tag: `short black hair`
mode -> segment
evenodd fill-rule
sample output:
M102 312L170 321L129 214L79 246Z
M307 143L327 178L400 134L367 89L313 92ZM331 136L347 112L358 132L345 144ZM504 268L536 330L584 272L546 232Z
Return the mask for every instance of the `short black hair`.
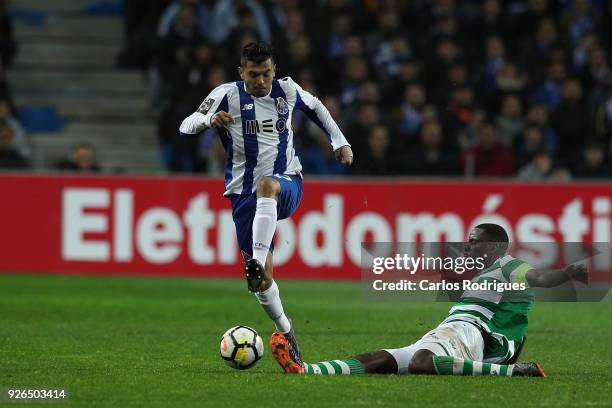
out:
M507 233L504 228L499 225L491 223L482 223L475 227L483 230L487 241L491 242L504 243L509 243L509 238Z
M241 59L241 65L245 67L248 60L257 64L261 64L270 58L274 63L273 56L273 51L272 47L269 43L262 41L258 41L256 42L251 42L247 44L243 47Z

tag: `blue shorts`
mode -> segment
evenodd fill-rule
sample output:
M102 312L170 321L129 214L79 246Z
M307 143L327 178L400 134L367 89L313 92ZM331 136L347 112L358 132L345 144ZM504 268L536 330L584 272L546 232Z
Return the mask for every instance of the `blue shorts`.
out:
M241 250L252 256L252 225L256 209L257 193L254 192L250 195L245 195L233 194L229 196L232 207L232 214L236 229L238 243ZM291 216L298 207L301 200L303 189L302 178L297 175L273 175L272 178L279 182L281 188L277 203L277 214L279 220L285 219ZM270 252L273 252L273 242L270 247Z

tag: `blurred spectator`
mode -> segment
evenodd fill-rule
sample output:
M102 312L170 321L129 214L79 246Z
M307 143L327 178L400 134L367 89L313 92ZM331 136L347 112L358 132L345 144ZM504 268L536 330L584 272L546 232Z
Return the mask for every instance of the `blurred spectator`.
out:
M540 127L534 124L528 124L520 135L516 140L515 145L516 156L519 166L521 166L531 161L535 153L545 150L551 150L551 146L549 146Z
M381 80L388 80L399 75L401 64L408 61L412 58L413 54L411 46L404 35L399 34L396 35L388 41L381 43L374 54L374 65L378 70Z
M5 1L1 0L0 3L0 58L2 69L5 70L10 67L17 51L17 42L14 35L14 29L11 15L7 11Z
M496 88L497 80L497 75L501 69L506 63L506 52L505 45L501 37L496 35L492 35L486 38L486 43L485 48L486 52L484 64L484 82L487 89L491 90Z
M596 23L601 19L597 9L593 7L590 0L572 0L571 5L563 17L567 32L572 45L575 46L586 36L595 31L596 27Z
M13 132L13 142L12 146L19 154L25 158L29 158L31 154L30 146L26 136L26 133L24 129L14 116L9 101L6 99L0 99L0 121L6 124L6 126L10 127Z
M464 150L474 146L477 144L477 130L481 124L485 122L486 118L486 112L480 109L476 109L470 117L470 121L460 130L458 134L458 138L459 146Z
M521 132L524 125L523 110L521 99L516 95L510 94L503 97L500 115L496 118L496 124L498 131L499 142L505 147L509 147L513 146L516 136Z
M328 40L328 56L331 61L338 60L345 56L346 52L346 39L350 33L352 26L348 15L342 14L336 16L332 23L331 30Z
M475 105L474 92L473 87L466 85L458 85L451 91L451 98L447 108L445 117L443 119L446 130L454 135L470 123L473 114L476 109ZM450 138L446 142L451 142Z
M93 146L87 143L79 143L74 145L68 158L62 160L55 165L56 169L64 171L87 172L100 172L101 169L97 162Z
M117 65L122 68L138 68L143 70L147 68L151 62L154 54L158 21L164 10L173 0L124 0L124 48L119 54L116 61Z
M527 42L523 44L523 58L525 66L534 66L538 61L547 60L558 41L558 31L555 21L551 18L544 18L539 21L533 41L534 42Z
M360 57L350 57L345 61L344 74L344 78L341 85L341 100L343 105L348 106L355 102L356 102L359 92L360 84L367 79L369 72L368 66L366 60Z
M350 136L350 141L356 156L365 152L368 150L368 143L367 139L371 129L375 126L381 123L381 116L377 105L371 104L362 104L359 108L359 112L357 116L357 122L348 128L348 133Z
M511 150L504 147L499 143L494 125L489 122L483 122L477 130L477 144L467 150L462 154L461 161L463 171L466 176L489 177L509 177L515 174L515 161Z
M296 141L298 152L304 171L311 174L324 175L338 175L343 174L347 171L347 167L336 161L332 150L329 145L327 137L316 124L309 120L305 120L304 114L300 111L294 116L294 127L302 136ZM340 102L337 97L332 96L322 97L322 102L328 109L331 115L341 128L342 127L341 110Z
M458 175L458 165L456 153L445 151L442 145L443 137L443 131L441 125L434 119L423 124L420 134L420 144L407 155L401 159L401 167L406 174L426 176L447 176Z
M547 149L541 149L536 152L533 155L530 162L521 168L519 170L517 178L518 180L536 182L548 180L552 178L553 166L553 158L551 152Z
M426 101L426 96L424 87L419 84L413 84L408 86L404 93L404 100L401 106L401 117L399 125L399 133L405 140L412 141L420 129L422 121L422 111Z
M391 41L396 35L400 33L401 28L400 15L392 8L388 8L380 12L378 16L377 27L369 32L366 36L366 51L370 54L375 54L381 45L388 41Z
M612 140L612 74L610 74L605 89L605 93L595 110L595 133L596 137L607 142L609 147L612 147L610 143Z
M225 0L226 3L231 3L234 8L232 11L232 16L228 17L230 22L229 25L231 29L228 40L231 42L236 42L235 39L239 38L245 34L251 35L258 40L262 40L268 42L272 40L271 36L270 25L265 11L257 0L244 0L233 2ZM219 34L210 32L214 36L209 40L214 43L220 42L214 37ZM206 30L203 26L202 32L206 34ZM219 1L216 3L224 3L224 1ZM222 22L218 21L214 22L218 24Z
M550 110L554 109L561 103L561 83L566 77L566 70L563 64L557 62L548 65L545 78L543 82L536 90L532 96L532 100L534 103L543 104Z
M549 124L549 117L548 110L545 105L541 104L532 104L527 112L526 121L530 124L538 126L542 132L547 145L555 152L557 148L557 137L555 133Z
M551 124L558 137L558 144L561 155L571 159L575 151L580 151L583 145L583 141L590 136L592 130L590 125L588 113L583 103L583 94L582 87L579 81L575 79L566 79L563 84L561 103L553 113L551 119Z
M503 93L520 93L524 91L526 87L528 79L526 75L522 72L516 64L508 62L498 71L496 78L496 91ZM498 101L496 100L494 105L498 105Z
M574 66L577 70L581 70L586 67L589 61L592 48L597 45L597 37L592 33L589 34L587 34L580 38L579 42L574 49L572 55L572 61Z
M489 35L494 35L501 32L503 34L506 24L501 3L500 0L484 0L481 5L481 11L474 25L475 29L475 38L483 38Z
M561 165L556 165L553 169L549 178L549 181L556 182L568 182L572 180L572 176L571 172L568 168Z
M215 1L205 0L178 0L168 6L161 17L158 29L158 36L166 37L180 18L182 11L186 6L194 10L198 30L206 40L214 44L220 44L231 35L238 36L240 31L251 30L256 34L259 39L270 42L271 36L269 22L265 11L259 2L252 0L235 1L231 0L219 0Z
M391 142L388 130L385 126L377 125L371 128L367 138L367 150L361 153L359 160L354 162L352 166L352 170L354 174L371 175L389 175L394 173L393 163L390 159L391 155Z
M582 72L582 82L589 88L594 86L598 83L606 80L607 77L611 72L605 49L601 46L596 44L590 50L588 64Z
M606 157L603 144L595 140L591 140L586 145L583 151L581 159L578 162L574 173L576 178L595 179L608 178L612 178L612 168Z
M14 135L13 131L6 122L0 122L0 169L21 169L29 167L27 160L14 148Z

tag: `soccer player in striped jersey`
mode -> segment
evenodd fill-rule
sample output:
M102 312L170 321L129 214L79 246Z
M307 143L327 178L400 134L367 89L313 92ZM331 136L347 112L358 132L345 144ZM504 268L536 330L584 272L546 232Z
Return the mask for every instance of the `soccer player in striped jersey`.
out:
M399 349L388 349L362 354L346 360L334 360L311 364L295 364L286 356L287 345L283 338L276 333L271 336L271 348L274 357L287 373L322 374L392 373L407 374L474 375L532 376L545 377L544 372L538 363L515 363L525 343L528 322L527 315L532 306L534 299L532 287L554 287L572 279L587 281L587 269L583 266L570 265L562 269L550 270L535 270L527 263L506 254L509 240L506 232L501 226L493 224L480 224L471 231L464 252L465 257L484 258L484 269L477 273L472 282L524 283L525 290L500 293L494 290L466 290L451 309L445 320L415 343Z
M238 69L241 81L222 84L213 90L194 113L183 120L179 131L184 134L196 134L210 127L218 127L227 158L225 177L225 196L231 200L233 219L235 224L239 246L245 259L245 272L248 289L253 292L265 311L274 322L277 330L287 343L288 351L295 364L301 364L301 358L291 322L284 313L278 287L273 278L273 238L278 220L290 217L298 207L302 196L302 167L294 149L293 134L291 123L294 110L301 110L325 132L334 151L336 159L347 165L352 165L353 155L350 145L324 105L315 97L303 89L289 77L279 80L275 79L275 65L270 45L264 42L248 43L242 50L241 65Z

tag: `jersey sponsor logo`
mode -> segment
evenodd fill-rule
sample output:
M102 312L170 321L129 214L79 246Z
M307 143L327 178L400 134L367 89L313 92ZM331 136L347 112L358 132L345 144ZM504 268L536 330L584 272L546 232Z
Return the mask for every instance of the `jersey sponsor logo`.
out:
M284 115L288 113L289 109L287 102L281 97L277 97L276 100L276 109L279 114Z
M277 131L280 133L284 131L286 128L286 119L282 118L279 118L277 121L275 126Z
M270 133L272 133L274 129L274 124L272 123L272 119L265 119L267 120L263 120L262 123L263 132Z
M246 120L245 123L245 133L248 135L256 135L259 131L259 125L257 121L258 120Z
M254 104L252 103L248 103L243 105L242 110L252 110L254 108Z
M207 114L210 109L214 103L215 101L216 100L212 98L208 98L203 101L203 102L199 107L197 111L203 114Z

